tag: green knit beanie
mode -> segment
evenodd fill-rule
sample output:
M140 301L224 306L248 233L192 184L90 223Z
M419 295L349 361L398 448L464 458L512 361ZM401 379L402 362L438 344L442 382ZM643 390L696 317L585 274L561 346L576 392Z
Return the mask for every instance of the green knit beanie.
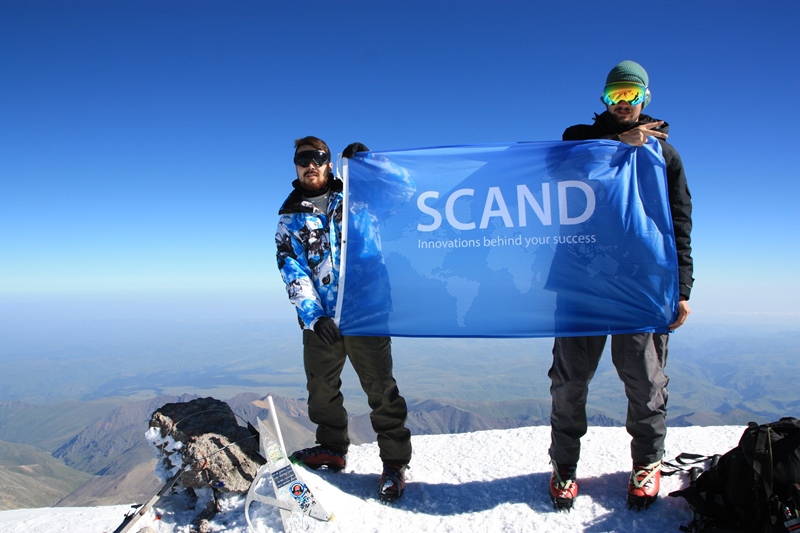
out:
M621 62L612 69L607 76L606 85L614 82L627 81L640 83L648 87L649 83L649 78L647 73L641 65L631 60L626 60Z
M627 81L643 84L646 88L649 84L649 78L647 73L641 65L631 60L624 60L614 67L609 73L606 80L606 85L616 82ZM651 95L648 88L646 98L643 104L643 109L651 102Z

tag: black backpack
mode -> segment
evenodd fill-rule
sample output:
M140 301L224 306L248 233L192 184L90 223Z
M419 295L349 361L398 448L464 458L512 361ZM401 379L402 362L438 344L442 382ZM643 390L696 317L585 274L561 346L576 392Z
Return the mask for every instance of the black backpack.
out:
M687 488L670 493L669 496L685 498L693 512L693 521L683 531L725 533L742 532L755 533L800 532L800 419L785 417L778 421L760 425L750 421L737 446L721 456L708 457L682 453L675 460L678 464L665 463L683 471L681 466L711 459L711 464L706 471L696 467L690 470L693 474L691 483Z

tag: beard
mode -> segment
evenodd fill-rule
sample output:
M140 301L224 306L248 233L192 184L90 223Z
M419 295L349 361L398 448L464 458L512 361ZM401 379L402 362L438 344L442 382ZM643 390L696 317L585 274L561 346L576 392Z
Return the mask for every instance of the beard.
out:
M637 110L632 107L624 108L630 112L619 114L619 109L617 112L613 112L609 107L609 113L616 122L621 125L626 126L638 123L641 114L641 110Z
M326 174L324 181L318 184L307 183L299 179L299 186L303 195L309 197L313 197L318 196L327 192L330 188L330 174Z

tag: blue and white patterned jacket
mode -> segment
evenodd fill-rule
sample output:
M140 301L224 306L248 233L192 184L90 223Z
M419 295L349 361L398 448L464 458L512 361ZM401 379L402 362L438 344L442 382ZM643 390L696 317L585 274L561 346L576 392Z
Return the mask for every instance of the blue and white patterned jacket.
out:
M342 232L343 182L337 178L332 178L326 213L321 212L310 202L303 199L294 181L295 189L288 197L278 212L280 216L275 237L277 249L277 263L290 300L296 308L301 328L312 329L316 321L323 316L334 316L338 292Z

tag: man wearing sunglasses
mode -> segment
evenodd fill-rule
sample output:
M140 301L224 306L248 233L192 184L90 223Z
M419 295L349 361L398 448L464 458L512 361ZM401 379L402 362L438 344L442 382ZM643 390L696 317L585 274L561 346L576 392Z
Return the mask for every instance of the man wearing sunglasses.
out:
M358 376L372 410L370 417L384 465L378 495L385 501L394 501L402 495L405 487L405 471L411 458L410 431L404 427L407 416L407 407L394 379L390 337L373 336L342 336L334 318L338 292L344 199L342 181L334 177L329 147L319 138L308 136L295 141L294 161L297 179L293 183L293 190L279 210L280 218L276 234L277 262L291 302L295 305L303 336L303 356L307 381L309 418L317 425L316 436L317 446L296 451L289 459L315 469L323 466L336 472L345 468L347 451L350 444L340 378L347 356ZM369 151L363 144L353 143L344 150L343 157L352 157L355 153ZM364 241L367 237L352 236L351 240ZM366 286L373 280L364 280Z
M669 200L675 235L679 270L680 298L676 321L668 327L672 331L682 326L691 311L688 302L693 282L693 264L691 255L692 203L681 159L677 151L667 141L668 124L643 113L643 109L650 103L649 77L643 67L635 62L626 60L614 67L608 75L601 99L607 111L595 116L592 125L576 125L565 129L562 138L566 141L601 139L617 140L633 146L643 146L651 136L660 143L666 166ZM628 486L628 505L641 509L656 500L660 484L660 474L666 431L667 377L664 372L667 356L668 335L656 333L613 334L611 346L612 360L624 385L628 403L626 427L632 438L631 449L633 467ZM594 375L607 340L606 336L556 338L553 350L553 364L550 370L552 403L550 455L553 467L549 490L553 502L557 509L571 508L578 491L576 469L580 453L580 439L587 431L587 422L585 409L589 383Z

